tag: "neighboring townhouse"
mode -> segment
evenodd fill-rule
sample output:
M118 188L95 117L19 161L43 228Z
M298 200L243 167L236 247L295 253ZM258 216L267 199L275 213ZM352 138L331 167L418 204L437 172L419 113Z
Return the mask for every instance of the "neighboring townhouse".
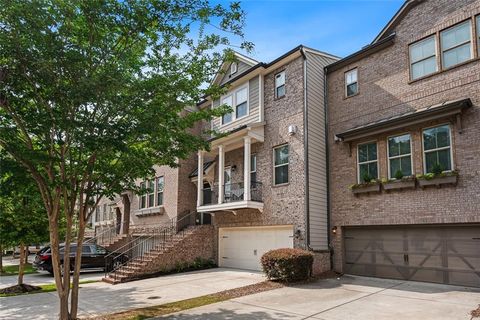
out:
M336 271L352 274L463 285L480 287L480 0L408 0L369 46L327 67L328 138L331 226L334 267ZM380 184L373 179L384 180Z
M197 169L189 176L197 185L197 208L203 223L212 223L215 228L215 244L218 266L260 270L260 259L264 252L277 248L295 247L313 250L315 254L315 273L330 269L330 256L328 243L327 192L324 87L324 67L338 60L336 56L300 46L269 63L262 63L236 53L237 62L225 62L212 83L227 87L227 92L218 99L207 98L199 104L199 108L215 108L224 104L231 106L232 112L205 124L205 129L214 129L224 135L209 138L210 152L199 151Z

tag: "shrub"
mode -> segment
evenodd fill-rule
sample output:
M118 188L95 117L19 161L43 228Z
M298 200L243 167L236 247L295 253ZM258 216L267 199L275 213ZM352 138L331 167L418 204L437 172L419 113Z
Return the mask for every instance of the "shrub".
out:
M308 279L311 275L313 263L313 254L305 250L288 248L278 249L269 251L262 256L261 261L262 267L268 279L275 279L289 282Z
M397 170L394 175L395 179L400 180L404 177L402 176L404 176L402 171L401 170Z

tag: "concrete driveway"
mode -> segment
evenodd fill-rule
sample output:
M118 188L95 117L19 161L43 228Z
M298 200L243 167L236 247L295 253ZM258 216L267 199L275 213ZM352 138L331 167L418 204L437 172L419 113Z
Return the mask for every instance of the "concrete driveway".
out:
M348 276L338 279L321 280L311 284L283 288L243 297L182 312L165 317L161 319L178 320L221 319L226 320L233 319L237 320L258 319L268 320L295 319L351 320L410 319L435 320L470 320L469 312L477 308L480 303L480 289L423 283Z
M136 308L162 304L209 294L253 284L266 280L261 273L234 269L217 268L208 270L178 274L142 280L115 285L108 284L101 282L81 285L79 307L79 316L87 316L112 313ZM58 300L56 292L0 298L0 319L35 319L39 320L50 319L58 319Z

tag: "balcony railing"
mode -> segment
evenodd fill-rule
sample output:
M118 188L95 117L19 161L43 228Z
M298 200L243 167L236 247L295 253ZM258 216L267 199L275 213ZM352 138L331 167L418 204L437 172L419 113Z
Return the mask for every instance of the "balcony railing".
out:
M243 201L245 197L244 196L245 191L244 188L244 182L238 183L228 183L224 184L224 203L229 203L234 202ZM212 188L203 188L203 205L211 205L218 204L218 199L219 189L217 184ZM262 202L262 182L251 182L250 193L250 197L251 201Z

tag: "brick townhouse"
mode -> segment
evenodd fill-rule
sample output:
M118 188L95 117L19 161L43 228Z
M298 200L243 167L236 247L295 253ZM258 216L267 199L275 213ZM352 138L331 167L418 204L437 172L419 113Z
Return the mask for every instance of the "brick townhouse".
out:
M198 152L198 170L191 175L197 186L197 211L202 214L202 221L211 221L215 228L215 244L217 261L219 266L261 270L260 257L268 250L285 247L307 248L315 251L315 271L329 270L327 199L324 88L324 67L339 59L331 55L305 47L299 46L271 62L265 64L237 53L237 62L224 64L213 82L226 87L228 91L218 99L207 98L199 104L199 108L214 108L222 104L230 105L234 111L205 124L205 129L214 129L225 134L220 137L211 137L209 141L211 148L209 152L202 151Z
M331 227L335 270L352 274L474 286L480 285L480 0L408 0L369 46L328 66L327 75L328 135Z

